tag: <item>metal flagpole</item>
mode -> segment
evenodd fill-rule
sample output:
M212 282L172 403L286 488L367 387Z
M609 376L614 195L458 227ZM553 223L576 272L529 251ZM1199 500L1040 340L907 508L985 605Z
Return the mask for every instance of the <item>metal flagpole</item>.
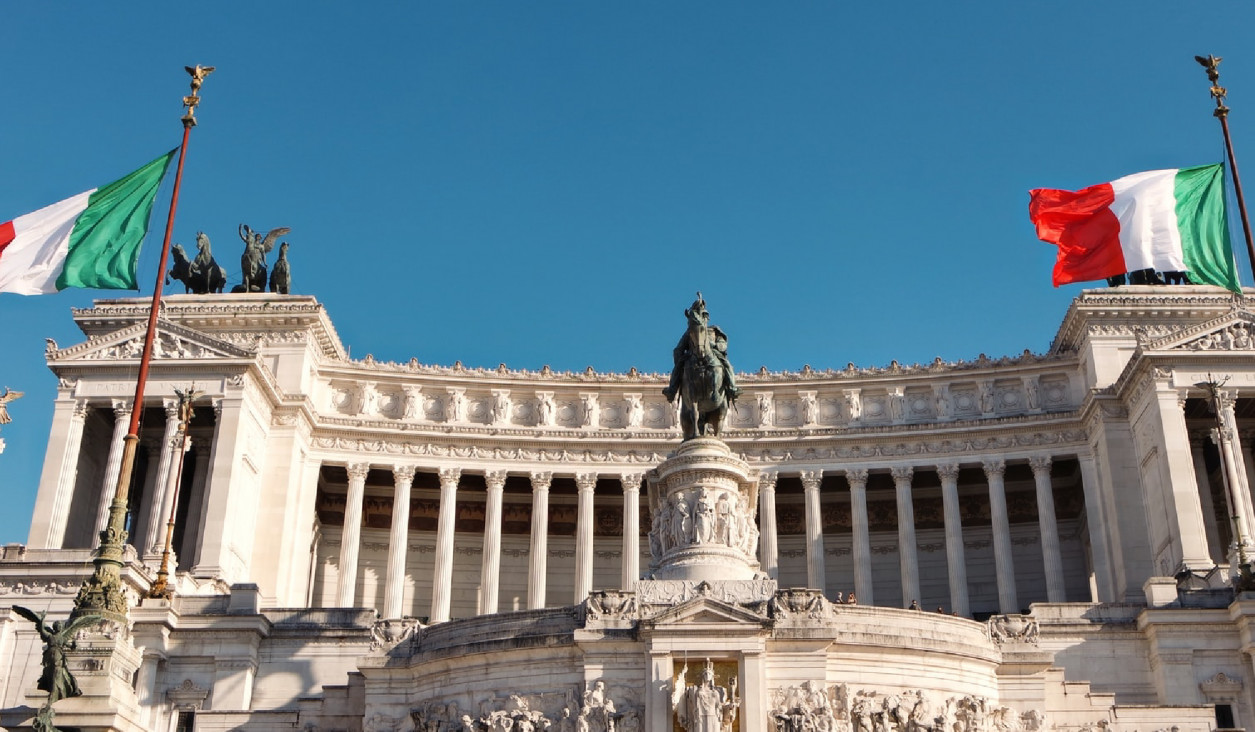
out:
M182 98L186 112L181 119L184 129L172 196L138 373L128 432L125 437L121 464L105 530L101 532L99 546L93 560L94 570L92 576L85 580L75 600L73 615L95 614L118 622L126 622L127 602L121 586L121 570L127 535L125 527L129 490L139 436L138 432L162 293L164 273L169 254L173 226L190 131L197 123L194 114L200 100L199 91L204 79L215 67L185 67L191 77L191 94Z
M1211 83L1210 94L1217 104L1212 114L1220 121L1229 164L1232 172L1236 198L1243 228L1248 255L1254 277L1255 275L1255 245L1252 241L1252 234L1239 176L1237 165L1233 150L1227 118L1230 109L1224 104L1227 90L1218 84L1219 74L1218 67L1223 58L1210 55L1206 57L1195 56L1195 60L1206 69L1207 75Z

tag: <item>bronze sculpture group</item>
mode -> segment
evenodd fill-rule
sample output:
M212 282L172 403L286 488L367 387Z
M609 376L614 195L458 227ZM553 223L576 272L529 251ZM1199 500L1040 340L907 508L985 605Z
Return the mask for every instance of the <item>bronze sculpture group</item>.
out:
M673 368L668 386L663 389L663 394L670 403L680 398L680 422L684 441L709 434L717 437L727 413L741 393L735 382L735 375L727 354L728 336L717 326L710 326L706 305L699 291L691 307L684 311L687 321L686 331L673 351Z
M75 637L80 630L101 620L99 615L80 615L65 621L55 621L49 625L44 623L46 611L37 614L26 607L13 606L12 611L33 623L44 645L42 660L42 672L35 688L48 692L47 700L36 716L32 725L36 732L57 732L53 722L54 704L61 699L80 696L82 692L69 668L66 652L75 648Z
M288 227L274 228L264 235L254 231L246 223L239 226L239 235L245 246L241 259L241 284L234 287L231 293L258 293L268 291L277 294L291 294L291 270L287 254L289 245L286 241L279 245L279 256L268 276L267 256L274 248L276 241L290 232ZM174 280L183 282L187 294L223 293L227 280L227 271L214 259L209 237L202 231L196 234L197 255L193 260L189 258L184 248L178 243L172 247L173 264L165 279L167 284Z

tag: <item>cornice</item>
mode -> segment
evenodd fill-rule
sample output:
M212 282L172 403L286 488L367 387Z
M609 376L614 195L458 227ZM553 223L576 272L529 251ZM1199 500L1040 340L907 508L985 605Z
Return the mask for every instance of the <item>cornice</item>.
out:
M1096 321L1124 325L1131 329L1153 320L1162 322L1165 317L1186 319L1213 318L1225 312L1247 307L1251 296L1255 296L1255 289L1247 288L1239 295L1218 287L1205 285L1127 286L1084 290L1071 304L1053 341L1049 352L1053 354L1076 351L1087 335L1087 331Z

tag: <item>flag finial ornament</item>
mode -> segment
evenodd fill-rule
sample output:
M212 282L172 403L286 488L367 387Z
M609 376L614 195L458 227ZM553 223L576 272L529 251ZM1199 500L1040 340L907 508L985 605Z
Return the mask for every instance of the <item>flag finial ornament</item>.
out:
M197 122L194 115L196 108L200 102L199 91L205 78L216 69L212 66L184 66L186 70L192 78L191 83L191 94L183 98L183 104L187 111L182 119L186 127L196 126Z

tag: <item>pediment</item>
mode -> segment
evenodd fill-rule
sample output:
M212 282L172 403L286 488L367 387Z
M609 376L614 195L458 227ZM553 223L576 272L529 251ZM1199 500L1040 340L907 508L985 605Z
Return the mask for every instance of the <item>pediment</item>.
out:
M153 349L153 359L251 359L255 354L251 351L184 326L159 318ZM57 348L55 342L49 340L46 355L48 361L61 363L83 361L122 361L140 359L147 322L140 322L107 334L93 337L82 343L62 349Z
M763 625L767 620L764 616L742 607L707 597L697 597L665 610L651 619L655 626L728 624L737 625Z
M1144 348L1148 351L1255 351L1255 315L1243 310L1234 310L1223 316L1145 343Z

